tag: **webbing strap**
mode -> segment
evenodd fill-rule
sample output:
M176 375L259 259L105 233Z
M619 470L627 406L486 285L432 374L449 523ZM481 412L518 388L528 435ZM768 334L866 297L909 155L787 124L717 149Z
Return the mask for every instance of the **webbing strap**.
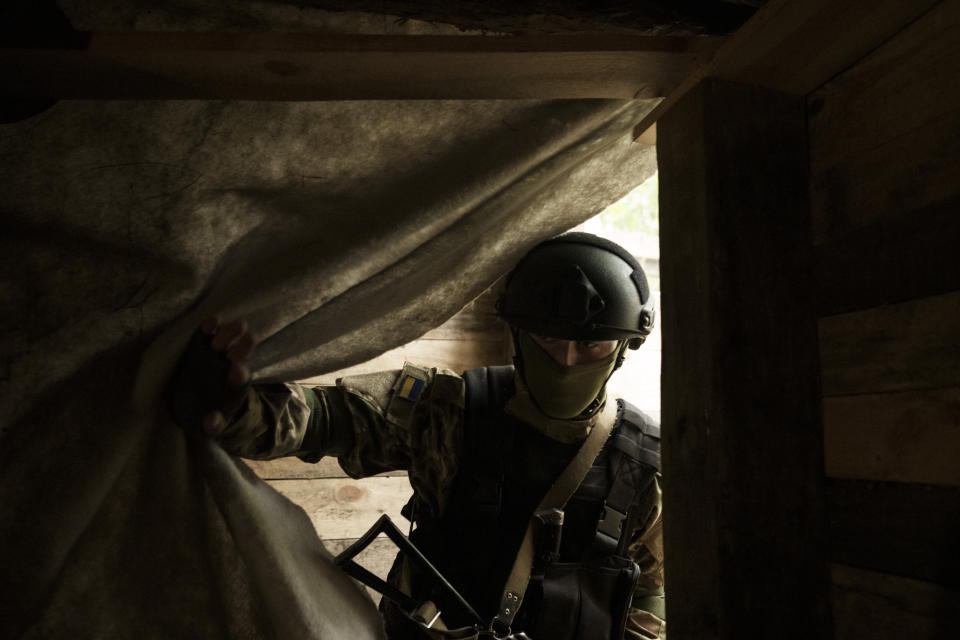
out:
M580 485L606 441L616 420L618 403L608 400L596 423L574 457L541 500L534 513L553 508L562 508ZM505 584L497 613L494 617L491 626L508 633L513 620L521 604L530 578L535 552L534 543L536 520L531 517L514 564Z
M467 406L464 412L468 439L465 450L469 452L470 471L477 483L470 501L475 507L475 517L479 518L478 526L496 527L501 507L502 497L501 493L504 471L504 453L512 448L513 432L505 429L499 413L508 396L512 394L513 366L492 366L464 372L467 394ZM492 418L492 414L497 414L497 419Z

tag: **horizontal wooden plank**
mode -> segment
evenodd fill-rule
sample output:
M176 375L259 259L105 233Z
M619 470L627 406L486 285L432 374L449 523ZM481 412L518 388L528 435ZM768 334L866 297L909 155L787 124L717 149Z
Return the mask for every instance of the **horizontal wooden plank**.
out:
M318 463L314 464L304 462L295 457L287 457L271 460L243 460L259 477L267 480L282 479L307 479L330 478L343 478L347 477L337 462L335 458L323 458Z
M496 302L503 290L506 280L506 276L502 276L482 293L464 307L463 312L492 313L496 313Z
M960 234L960 176L958 174L957 193L950 202L926 209L918 209L913 202L897 217L885 217L866 226L843 232L833 230L815 246L815 275L817 283L817 315L831 315L960 290L960 252L956 249ZM918 190L927 190L928 180L915 181L915 171L905 172L917 185ZM899 175L893 180L902 185L906 179ZM960 157L960 144L956 148Z
M825 468L829 477L908 483L921 483L960 486L960 386L948 389L834 397L824 399L824 414Z
M898 138L911 141L920 127L960 110L960 88L956 81L960 68L960 40L956 36L960 26L960 5L952 1L939 3L856 64L809 95L808 102L811 164L814 173L842 158L857 154Z
M129 32L85 34L86 47L74 49L0 49L0 70L5 80L0 90L2 96L110 99L222 99L305 100L497 98L647 98L665 95L715 50L721 39L710 37L614 36L349 36L322 34Z
M960 171L955 160L960 154L960 108L926 123L907 134L870 147L827 166L816 169L811 176L811 213L815 242L822 243L854 232L877 221L892 220L942 207L956 213L960 199Z
M438 327L427 332L418 339L423 340L476 340L494 342L501 342L508 336L505 324L495 316L491 314L474 314L458 314Z
M275 479L309 479L332 478L348 478L347 474L344 472L335 458L327 457L316 463L306 463L295 457L287 457L271 460L243 460L261 478L270 480ZM373 477L407 477L406 471L398 470L378 474Z
M269 484L306 511L321 539L359 538L384 512L403 529L406 521L399 512L413 492L406 477L373 477L360 480L344 479L280 480L269 480Z
M401 368L406 360L421 365L449 369L457 373L469 369L487 365L505 364L509 361L504 352L503 341L439 340L418 340L389 351L373 359L346 369L307 379L302 382L312 384L334 384L337 378L345 376Z
M826 490L828 525L829 554L831 562L952 586L960 586L960 555L955 550L960 537L960 488L928 485L892 483L877 483L855 480L828 479Z
M819 324L822 390L825 396L955 387L960 379L960 291L861 311L820 318Z
M696 70L634 128L634 139L638 138L685 94L707 77L716 77L735 82L760 86L791 94L804 96L849 66L892 36L935 4L937 0L919 0L912 2L897 0L851 0L844 2L829 0L769 0L726 42L718 49L711 61Z
M954 80L960 72L960 41L955 37L960 24L960 6L955 2L942 2L882 46L810 96L811 209L814 237L822 247L818 279L824 283L824 311L830 312L960 289L960 258L955 248L960 232L960 170L955 159L960 155L960 88Z
M832 565L831 570L832 585L831 594L836 640L902 640L907 637L913 640L943 640L956 637L960 622L960 592L929 583L841 565Z
M509 339L505 323L497 317L495 303L502 291L505 278L500 278L486 290L467 304L457 313L438 327L424 334L420 339L466 339L499 340Z
M442 55L448 53L482 53L597 52L701 53L715 50L726 38L715 36L661 36L618 34L574 34L542 36L359 34L346 34L311 32L262 32L138 31L75 31L62 50L127 53L142 51L155 51L173 54L184 51L199 52L287 52L328 53L346 52L357 53L424 53ZM34 50L48 50L50 46L43 44L24 48Z

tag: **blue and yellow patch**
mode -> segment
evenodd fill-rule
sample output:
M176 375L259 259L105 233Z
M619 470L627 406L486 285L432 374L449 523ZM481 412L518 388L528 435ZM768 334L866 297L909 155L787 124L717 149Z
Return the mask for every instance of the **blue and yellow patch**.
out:
M398 396L409 401L416 402L419 398L425 385L424 381L413 376L406 374L399 387Z

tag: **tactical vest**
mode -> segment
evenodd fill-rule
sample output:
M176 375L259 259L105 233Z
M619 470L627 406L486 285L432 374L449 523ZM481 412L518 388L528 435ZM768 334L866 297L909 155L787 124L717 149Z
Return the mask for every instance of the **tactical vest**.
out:
M514 393L514 368L506 365L465 371L466 397L463 439L456 477L443 516L432 521L417 517L415 497L403 513L417 524L410 539L486 621L494 617L502 588L535 507L575 454L581 443L562 444L503 412L505 403ZM540 554L523 606L514 621L513 632L526 630L535 638L608 638L607 632L597 635L577 628L598 628L597 615L625 618L640 569L625 555L635 516L631 507L659 471L659 427L648 417L621 400L617 420L609 438L581 484L565 507L559 555ZM448 628L470 624L454 602L420 576L412 574L410 588L418 599L431 599L438 605ZM419 631L389 613L390 604L384 603L389 638L423 638ZM600 611L578 620L578 607L565 603L568 598L594 600ZM622 631L624 619L616 619L605 626ZM552 618L557 629L544 629L543 617Z

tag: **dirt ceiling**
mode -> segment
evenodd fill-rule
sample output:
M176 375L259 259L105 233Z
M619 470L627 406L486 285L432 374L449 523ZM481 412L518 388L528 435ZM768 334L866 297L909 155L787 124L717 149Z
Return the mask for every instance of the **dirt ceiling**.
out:
M565 0L537 0L521 3L504 0L481 1L475 0L430 0L416 3L400 0L308 0L298 3L304 6L337 11L355 11L394 15L402 19L414 19L453 25L462 29L517 34L547 33L614 32L656 34L724 34L732 32L746 20L764 0L636 0L632 1L616 0L577 1Z
M729 34L743 24L764 0L578 0L536 0L520 3L503 0L429 0L418 2L398 0L253 0L230 2L215 2L211 0L58 0L7 0L0 8L0 43L46 45L66 28L125 30L133 29L298 30L317 24L309 15L320 12L374 16L395 25L410 21L450 27L461 31L521 35L608 33L660 35Z

